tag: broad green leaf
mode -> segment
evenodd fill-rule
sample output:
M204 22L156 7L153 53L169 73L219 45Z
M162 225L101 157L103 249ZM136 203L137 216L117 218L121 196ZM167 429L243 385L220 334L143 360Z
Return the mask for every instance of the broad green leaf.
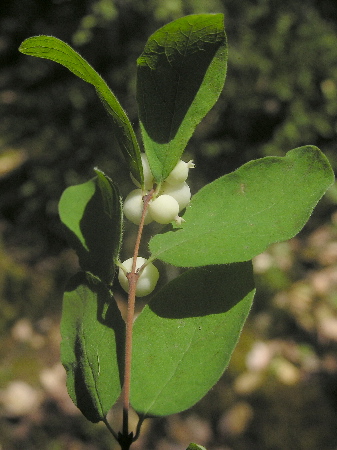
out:
M122 230L122 223L121 202L115 186L110 179L96 169L97 176L85 183L67 188L62 195L59 204L60 219L66 227L66 233L69 243L77 252L80 265L83 270L91 273L109 284L112 282L114 273L114 262L118 257L120 246Z
M196 126L216 102L224 85L227 63L227 45L224 27L224 19L222 14L202 14L182 17L166 25L158 30L149 38L142 54L138 59L137 84L137 98L139 106L140 122L145 148L152 171L156 180L160 181L166 178L178 161Z
M334 180L334 174L326 157L315 146L305 146L290 151L283 157L268 157L251 161L230 174L224 176L205 186L194 196L184 216L185 221L181 229L154 236L150 242L150 249L155 257L177 266L193 267L211 264L221 264L248 260L260 253L270 244L288 239L298 233L310 217L312 210Z
M98 95L108 112L112 117L114 127L114 131L124 156L129 166L132 173L136 179L143 183L143 173L139 146L131 124L125 112L115 96L101 76L97 73L87 61L83 58L71 47L60 39L50 36L41 35L29 38L22 42L20 46L19 51L24 54L51 60L60 64L67 68L80 78L94 86Z
M61 360L67 372L67 384L68 392L73 401L87 419L93 422L101 421L120 395L123 369L124 327L124 322L114 299L102 282L95 283L82 272L72 277L64 294L61 328L62 341L61 346Z
M135 321L133 340L133 357L131 383L131 405L140 413L146 415L168 415L187 409L200 400L217 381L227 366L232 352L235 347L252 303L254 292L254 284L251 261L237 264L213 266L190 269L168 284L154 296Z
M191 443L186 450L206 450L206 448L200 445L193 443Z

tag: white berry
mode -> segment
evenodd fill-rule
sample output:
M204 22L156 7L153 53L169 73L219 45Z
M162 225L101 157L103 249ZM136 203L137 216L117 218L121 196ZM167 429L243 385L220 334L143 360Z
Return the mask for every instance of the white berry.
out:
M187 162L187 163L181 160L180 160L168 176L165 181L170 184L174 185L183 183L187 178L188 176L189 169L195 167L194 163L191 161Z
M143 170L144 183L145 189L150 190L153 186L154 179L152 174L151 171L147 157L145 153L141 153L141 157ZM135 179L131 173L130 174L131 178L135 185L140 188L141 186L139 182Z
M163 182L161 186L161 194L166 194L171 196L178 202L179 206L179 212L183 210L187 206L190 201L191 197L191 192L189 187L187 183L185 182L176 185L172 185L165 182Z
M179 205L176 199L169 195L165 194L159 196L154 200L149 203L149 211L151 215L152 219L161 224L167 224L177 219L179 211Z
M143 210L143 194L141 189L135 189L129 193L124 202L123 209L124 215L133 223L137 225L140 223L141 218ZM145 216L144 224L148 224L153 220L148 210Z
M159 278L159 274L158 270L152 263L148 263L142 271L138 279L136 287L136 296L141 297L145 296L149 294L154 290L156 285ZM120 266L119 270L118 279L123 289L127 292L129 291L129 283L124 271ZM125 269L127 273L131 272L132 268L133 258L130 258L122 263L123 268ZM139 269L142 265L148 261L145 258L137 257L136 265L136 269Z

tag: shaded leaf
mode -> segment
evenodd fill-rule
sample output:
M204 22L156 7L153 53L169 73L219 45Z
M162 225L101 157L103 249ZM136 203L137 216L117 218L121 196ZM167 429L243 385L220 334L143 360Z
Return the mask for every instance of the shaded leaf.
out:
M69 394L75 404L87 419L93 422L101 421L120 395L123 369L124 323L119 310L112 296L103 283L99 282L94 283L81 272L71 279L64 294L61 328L62 341L61 346L61 360L67 372L67 386Z
M159 29L149 38L142 54L138 59L137 84L137 96L141 126L145 148L154 177L158 181L164 180L177 163L184 149L196 126L212 107L218 98L225 81L227 62L227 45L222 14L203 14L186 16L172 22Z
M50 36L42 36L30 37L21 43L19 51L24 54L51 60L60 64L67 68L80 78L94 86L98 95L108 112L112 116L114 127L114 131L124 156L134 177L143 184L143 173L139 146L131 124L125 112L115 96L101 76L97 73L87 61L83 58L71 47L60 39Z
M112 181L101 172L96 169L97 177L79 185L71 186L65 190L61 197L59 204L60 219L66 227L66 233L69 243L77 252L81 268L91 273L109 284L112 282L115 268L113 263L118 257L120 247L122 231L122 222L121 201L115 186Z
M252 303L254 292L254 284L251 261L237 264L204 267L191 269L169 283L155 295L136 320L134 325L132 374L131 379L131 404L139 412L145 415L168 415L187 409L200 400L217 381L227 366Z
M270 244L291 238L300 231L309 218L314 207L334 180L334 174L327 159L317 147L306 146L289 151L285 157L268 157L251 161L233 172L218 179L204 187L195 195L186 211L181 229L154 236L150 242L150 249L155 257L177 266L199 266L211 264L220 264L248 260L260 253Z

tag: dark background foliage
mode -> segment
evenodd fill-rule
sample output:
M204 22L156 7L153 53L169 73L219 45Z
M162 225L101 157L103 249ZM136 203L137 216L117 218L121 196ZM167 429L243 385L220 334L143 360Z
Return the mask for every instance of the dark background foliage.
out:
M292 148L306 144L319 145L336 169L337 57L337 3L331 0L293 2L289 0L208 0L165 0L2 0L0 7L0 229L1 233L0 320L2 331L0 379L2 406L0 421L0 443L4 449L29 448L67 449L112 448L102 427L90 425L72 410L62 393L63 379L58 389L47 387L44 375L48 369L57 379L58 329L62 288L67 277L76 270L76 261L66 242L57 214L57 202L66 186L82 182L93 176L93 167L97 165L119 183L124 194L131 188L128 172L113 136L109 120L93 89L57 64L19 54L18 47L25 38L41 34L53 35L73 45L107 81L125 109L138 132L135 96L136 62L149 35L167 22L187 14L207 12L224 12L229 45L229 66L226 84L218 103L198 127L187 148L186 160L193 158L197 166L191 175L192 192L250 159L271 155L283 155ZM320 204L300 236L287 243L275 245L256 260L256 278L259 289L254 308L230 367L213 391L191 411L181 415L154 421L145 428L145 436L138 448L183 449L186 439L202 442L210 449L335 449L337 445L336 420L337 399L336 378L337 304L336 191L332 188ZM20 388L31 387L40 400L37 412L10 410L8 389L18 379L25 383Z

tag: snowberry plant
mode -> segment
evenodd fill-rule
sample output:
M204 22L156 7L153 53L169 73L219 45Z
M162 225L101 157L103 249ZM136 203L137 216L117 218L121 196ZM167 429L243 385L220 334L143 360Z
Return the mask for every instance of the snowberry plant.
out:
M251 161L205 186L192 196L186 180L194 162L184 161L183 152L196 126L216 102L224 85L227 60L227 45L222 14L188 15L168 24L151 35L137 63L137 96L143 153L127 115L105 82L85 60L67 44L54 37L39 36L26 39L19 48L22 53L56 61L93 86L112 118L112 126L125 159L125 174L130 173L135 185L123 203L115 182L100 170L95 169L95 176L84 184L68 187L60 198L59 213L71 245L77 252L81 271L71 279L65 291L61 327L61 359L66 370L69 395L87 419L93 422L103 421L124 450L138 437L143 420L148 417L170 415L189 408L205 395L225 370L251 307L254 294L254 284L251 260L270 244L291 238L304 226L314 207L334 180L333 172L326 158L318 148L309 145L291 150L283 157L267 157ZM123 220L130 220L137 228L133 254L123 263L119 258L123 237ZM156 284L159 277L156 260L182 268L182 274L157 291ZM121 395L124 421L120 430L107 420L107 413ZM125 322L113 297L118 282L128 294L127 316ZM157 231L150 240L147 255L138 255L144 225ZM135 300L150 294L150 299L134 321ZM130 406L137 412L139 419L137 428L130 430L129 419ZM153 221L164 225L158 234L159 225L153 227ZM192 443L189 448L202 448Z

